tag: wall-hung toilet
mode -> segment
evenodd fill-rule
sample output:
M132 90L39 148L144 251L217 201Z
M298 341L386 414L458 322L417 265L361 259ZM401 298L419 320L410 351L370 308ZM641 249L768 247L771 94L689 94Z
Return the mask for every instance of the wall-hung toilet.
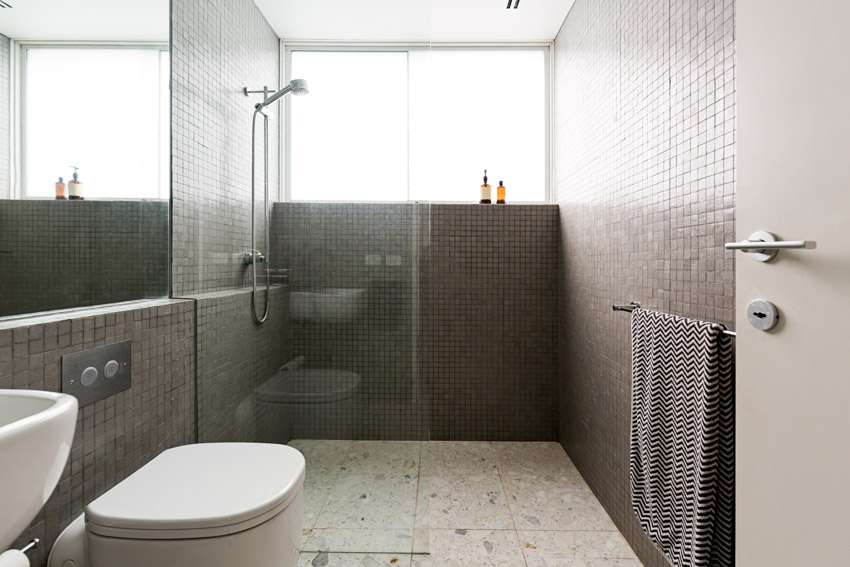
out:
M251 443L212 443L183 446L167 450L87 506L84 513L63 532L55 543L48 561L48 567L232 567L238 565L292 567L297 563L302 531L304 458L296 449L282 445Z

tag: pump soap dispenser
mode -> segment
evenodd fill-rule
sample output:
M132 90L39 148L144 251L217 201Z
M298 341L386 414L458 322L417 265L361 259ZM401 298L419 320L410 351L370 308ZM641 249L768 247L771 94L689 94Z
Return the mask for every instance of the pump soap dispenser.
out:
M78 179L78 167L74 166L69 166L74 169L73 178L68 184L69 199L74 200L84 200L83 189L83 185Z
M484 182L481 186L481 197L480 204L491 204L491 187L488 183L487 171L485 168L484 172L484 176L483 180Z

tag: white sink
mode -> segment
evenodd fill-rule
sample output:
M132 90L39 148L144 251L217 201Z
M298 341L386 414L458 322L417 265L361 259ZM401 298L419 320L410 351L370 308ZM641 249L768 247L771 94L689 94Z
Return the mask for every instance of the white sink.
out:
M69 455L75 429L78 405L77 399L69 395L42 391L22 390L0 390L0 553L6 550L29 524L46 502L53 491L62 473Z
M332 322L340 323L353 321L361 316L366 306L366 298L367 290L360 288L327 288L308 292L290 292L290 314L292 318L299 321Z

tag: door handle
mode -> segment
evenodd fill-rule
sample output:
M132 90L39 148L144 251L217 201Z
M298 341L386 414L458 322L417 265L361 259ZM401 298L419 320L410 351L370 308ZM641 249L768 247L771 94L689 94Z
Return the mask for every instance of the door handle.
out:
M769 232L759 231L751 235L748 240L741 242L726 243L725 248L729 250L739 250L751 255L752 259L763 262L771 260L775 257L779 250L790 249L815 249L817 245L816 241L805 240L787 241L777 240L775 235Z

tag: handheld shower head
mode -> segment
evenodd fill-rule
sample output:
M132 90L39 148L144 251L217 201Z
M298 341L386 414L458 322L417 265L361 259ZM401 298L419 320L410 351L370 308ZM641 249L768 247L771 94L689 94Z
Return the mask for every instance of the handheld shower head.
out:
M292 94L296 96L302 96L307 95L309 91L308 88L307 81L303 79L295 79L291 81L290 86L292 90Z
M308 94L308 89L306 80L300 79L294 79L285 87L269 97L261 103L256 104L256 108L260 109L273 103L290 92L297 96L302 96Z

